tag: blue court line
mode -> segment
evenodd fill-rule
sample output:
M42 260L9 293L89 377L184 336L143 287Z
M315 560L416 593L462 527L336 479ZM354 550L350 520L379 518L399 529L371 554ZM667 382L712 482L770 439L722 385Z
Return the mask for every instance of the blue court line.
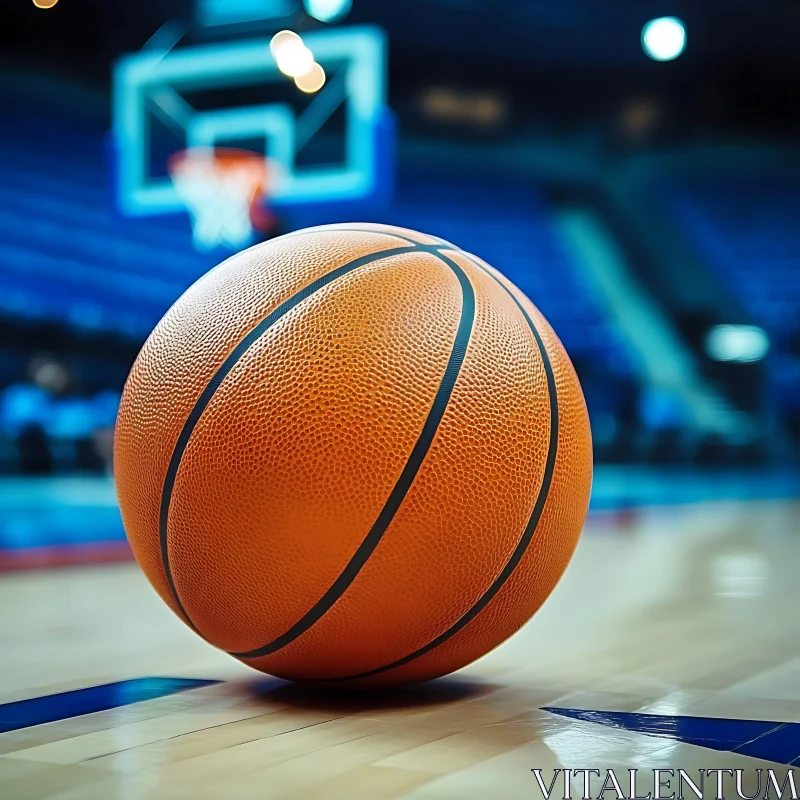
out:
M45 696L0 705L0 734L25 728L116 708L218 683L220 681L150 677L129 680Z
M731 752L773 762L791 765L800 765L800 724L771 721L658 715L629 712L611 712L549 707L542 710L565 717L658 737L671 739L723 752Z

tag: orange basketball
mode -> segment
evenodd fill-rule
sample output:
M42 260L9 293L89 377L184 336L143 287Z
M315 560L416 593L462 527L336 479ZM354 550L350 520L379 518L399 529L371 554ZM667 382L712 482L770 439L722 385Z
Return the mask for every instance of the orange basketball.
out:
M343 686L396 684L431 679L462 667L501 643L527 621L555 587L576 546L588 505L592 472L590 431L582 392L566 352L544 318L521 292L485 262L435 237L384 225L354 224L305 229L240 252L201 278L171 308L144 345L126 385L117 423L114 455L117 491L130 544L141 567L164 601L206 640L259 670L294 680L323 681Z

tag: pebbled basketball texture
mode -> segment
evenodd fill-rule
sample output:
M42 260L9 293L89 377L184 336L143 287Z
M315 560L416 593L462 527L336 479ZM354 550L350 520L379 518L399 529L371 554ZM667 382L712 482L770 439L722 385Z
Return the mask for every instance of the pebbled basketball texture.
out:
M127 380L117 422L114 459L118 497L131 548L149 580L167 604L205 639L259 670L286 678L360 687L429 680L461 668L501 643L527 621L554 588L574 551L588 508L592 467L590 431L581 388L564 348L535 306L495 269L445 241L409 230L369 223L307 228L234 255L197 281L170 309L144 345Z

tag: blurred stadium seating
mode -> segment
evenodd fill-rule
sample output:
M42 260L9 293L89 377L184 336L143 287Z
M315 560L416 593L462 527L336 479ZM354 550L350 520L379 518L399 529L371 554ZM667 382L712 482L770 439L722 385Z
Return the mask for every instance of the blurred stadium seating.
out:
M10 314L57 321L88 330L112 330L138 339L145 337L176 297L214 262L196 253L189 245L187 220L175 219L138 224L116 216L109 201L109 189L102 131L87 129L65 120L18 117L13 137L9 131L0 136L0 154L5 164L0 180L0 279L2 283L0 306ZM56 152L47 144L55 134L61 146Z
M758 179L729 178L687 181L664 193L669 207L688 237L713 270L723 290L730 292L746 311L753 322L766 330L770 339L771 351L767 360L775 405L794 436L800 435L800 227L797 222L800 205L800 184L797 180L762 177Z
M389 203L344 210L322 205L282 209L281 230L336 221L366 219L430 231L486 259L519 285L541 309L569 350L585 388L599 461L708 462L723 464L792 453L770 446L788 432L800 438L800 237L795 221L800 182L740 178L732 164L728 177L704 180L678 177L654 149L646 179L683 237L686 248L680 253L670 230L648 221L645 211L606 231L613 245L625 251L625 224L636 237L649 236L650 251L638 260L657 278L651 282L637 272L636 258L622 259L618 267L630 271L628 292L646 294L699 369L713 397L709 413L739 411L749 432L737 442L708 442L685 398L641 366L641 330L620 324L626 308L611 309L590 277L559 214L564 195L573 196L602 222L602 206L620 205L611 182L626 175L589 138L563 141L552 134L534 137L525 145L530 153L539 152L524 169L516 169L514 149L502 141L459 130L451 120L433 137L418 113L405 109L422 149L400 145L394 196ZM106 472L109 468L114 411L125 375L142 341L172 302L227 252L198 253L193 247L187 215L126 220L113 210L108 139L107 98L69 105L81 82L69 81L58 103L59 88L49 84L46 103L28 83L2 100L14 120L0 135L0 325L6 334L0 353L0 471L7 474ZM704 287L705 296L734 298L730 304L716 303L722 322L731 308L741 307L744 321L764 327L771 341L765 388L757 371L718 373L686 329L683 310L671 302L665 277L674 271L673 283ZM758 398L741 400L740 392L753 394L749 383L757 384ZM55 382L47 377L48 370L66 373ZM710 322L706 318L696 325L704 336ZM460 147L451 147L449 139L461 136ZM492 168L480 163L493 152ZM618 130L609 140L620 146Z
M0 153L9 165L0 178L0 306L7 318L53 323L100 337L114 335L130 342L129 357L178 295L225 254L199 254L192 248L188 220L182 217L143 221L122 220L110 210L102 132L51 116L45 137L41 119L21 117L13 133L0 137ZM533 298L564 341L580 370L588 376L587 394L601 405L620 400L609 387L616 381L631 387L635 375L628 345L578 274L535 186L528 181L467 179L416 172L413 168L401 170L393 203L371 219L433 232L487 258ZM108 386L94 386L100 395L52 396L46 390L24 382L26 365L10 363L0 376L4 387L0 400L0 424L5 440L3 470L43 472L101 468L99 459L81 458L79 445L114 424L108 413L109 392L119 392L118 371L108 375ZM291 227L337 221L318 211L293 214ZM45 147L56 124L60 150ZM605 389L590 382L593 375L602 375L609 384Z

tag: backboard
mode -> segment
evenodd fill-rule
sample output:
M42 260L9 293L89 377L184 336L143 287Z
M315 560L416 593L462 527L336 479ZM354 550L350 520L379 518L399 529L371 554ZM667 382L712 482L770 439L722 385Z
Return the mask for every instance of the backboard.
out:
M301 5L300 0L195 0L195 23L200 26L208 28L219 26L250 23L265 20L273 20L290 17L298 13Z
M269 165L269 205L278 208L320 203L350 203L382 194L386 188L392 126L386 103L386 40L382 31L374 26L324 28L301 34L303 41L328 76L325 85L316 93L304 94L280 70L270 50L270 36L248 37L168 48L156 44L120 59L115 66L112 134L116 200L119 210L127 216L158 215L186 211L186 202L170 178L165 165L173 152L194 148L239 147L262 152ZM209 16L215 5L209 1L204 7Z

